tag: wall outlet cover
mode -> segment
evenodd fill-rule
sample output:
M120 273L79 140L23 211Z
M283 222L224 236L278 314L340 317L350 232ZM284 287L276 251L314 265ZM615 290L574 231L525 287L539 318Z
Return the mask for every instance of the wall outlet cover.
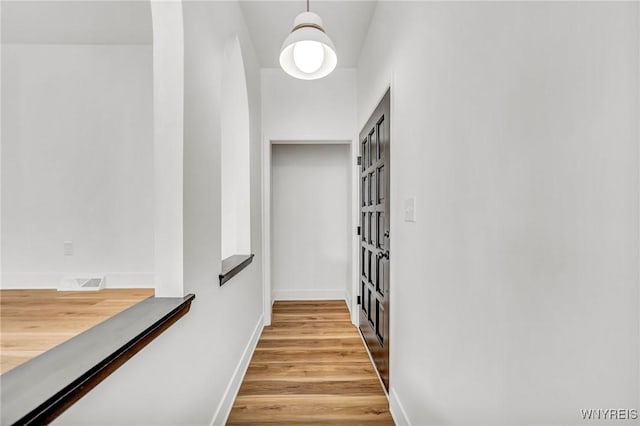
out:
M64 257L65 256L72 256L73 254L73 242L71 241L64 241L63 246Z

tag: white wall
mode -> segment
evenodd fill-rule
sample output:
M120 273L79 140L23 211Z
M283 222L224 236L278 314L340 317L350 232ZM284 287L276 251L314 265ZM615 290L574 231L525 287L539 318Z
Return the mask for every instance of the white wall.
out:
M358 67L358 123L362 125L390 83L392 87L391 170L391 400L397 419L401 419L400 401L411 424L578 424L582 408L637 408L640 399L639 294L638 260L639 256L639 16L637 3L421 3L379 2ZM417 223L403 222L403 200L417 196Z
M107 285L131 287L153 286L154 253L153 244L153 178L152 56L151 45L49 45L3 44L2 49L2 122L2 219L3 287L55 287L64 275L100 274L107 276ZM63 256L63 241L73 241L73 256Z
M262 90L262 116L264 136L273 140L352 140L355 134L356 102L356 73L354 69L337 69L327 77L319 80L307 81L292 78L281 69L266 68L261 70Z
M184 146L184 39L182 7L180 2L171 1L151 0L153 44L153 103L154 125L154 201L153 220L154 224L155 286L155 297L179 297L184 295L184 192L183 188Z
M351 284L351 256L350 249L351 231L351 173L349 145L301 145L286 144L272 146L272 210L271 214L273 239L271 244L272 266L272 287L275 300L310 299L316 298L335 299L345 299L345 290Z
M232 402L243 371L236 368L251 355L252 339L258 336L262 326L262 309L260 199L260 90L259 67L237 2L183 2L185 48L184 53L184 280L185 293L196 293L191 311L57 419L59 425L206 425L215 418L216 424L222 423ZM237 33L240 39L247 78L251 127L251 241L255 256L253 263L220 288L218 281L221 255L220 223L221 219L221 138L220 119L222 67L225 42Z
M0 288L4 287L3 286L2 271L3 271L2 262L2 194L2 129L2 88L2 83L1 85L3 71L2 70L2 53L3 47L0 42ZM2 22L2 5L0 2L0 22Z

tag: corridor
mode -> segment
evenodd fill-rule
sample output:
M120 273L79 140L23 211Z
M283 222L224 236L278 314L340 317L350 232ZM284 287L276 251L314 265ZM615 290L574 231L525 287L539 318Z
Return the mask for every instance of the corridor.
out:
M273 307L272 325L264 329L233 407L227 425L252 424L341 424L394 425L388 409L388 402L357 330L351 322L345 301L276 301Z

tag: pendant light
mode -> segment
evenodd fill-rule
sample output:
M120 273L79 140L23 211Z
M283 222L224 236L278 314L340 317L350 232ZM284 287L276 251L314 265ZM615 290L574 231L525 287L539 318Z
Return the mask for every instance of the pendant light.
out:
M294 21L294 26L291 32L284 41L281 50L279 60L281 66L285 72L298 79L311 80L322 78L331 73L337 65L337 58L334 45L323 29L322 20L317 14L309 11L309 0L307 0L307 11L299 14Z

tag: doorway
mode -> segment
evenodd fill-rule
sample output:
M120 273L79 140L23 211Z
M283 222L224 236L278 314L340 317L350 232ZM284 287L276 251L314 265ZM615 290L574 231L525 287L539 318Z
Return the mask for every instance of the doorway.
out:
M360 239L359 328L386 389L389 390L389 308L390 286L389 280L390 260L390 222L389 217L390 205L389 188L390 176L389 172L390 148L390 91L387 91L382 100L376 108L359 135L360 147L360 201L359 205L360 215Z
M272 149L271 232L271 260L272 293L274 300L341 300L346 298L347 290L351 288L351 160L349 144L284 144L274 144Z

